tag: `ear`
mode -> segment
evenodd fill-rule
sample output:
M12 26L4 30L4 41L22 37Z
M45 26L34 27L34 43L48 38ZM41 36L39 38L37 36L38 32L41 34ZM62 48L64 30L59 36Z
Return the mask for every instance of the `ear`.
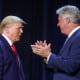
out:
M69 24L70 22L70 18L68 16L66 19L66 23Z

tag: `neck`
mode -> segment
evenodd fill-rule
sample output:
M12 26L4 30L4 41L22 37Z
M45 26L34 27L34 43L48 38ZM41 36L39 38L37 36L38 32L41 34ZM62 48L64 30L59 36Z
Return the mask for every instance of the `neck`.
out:
M66 35L69 36L69 35L73 30L79 26L80 26L79 24L71 24L68 28L66 32Z

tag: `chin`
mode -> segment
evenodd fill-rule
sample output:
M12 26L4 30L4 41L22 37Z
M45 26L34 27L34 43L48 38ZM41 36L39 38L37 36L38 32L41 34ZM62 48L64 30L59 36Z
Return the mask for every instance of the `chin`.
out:
M20 41L20 39L16 39L16 42Z

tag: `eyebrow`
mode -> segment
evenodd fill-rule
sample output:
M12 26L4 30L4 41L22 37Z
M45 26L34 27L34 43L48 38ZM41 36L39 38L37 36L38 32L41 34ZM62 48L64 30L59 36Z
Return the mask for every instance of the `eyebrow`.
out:
M24 26L19 26L21 27L17 27L19 28L17 29L24 28Z

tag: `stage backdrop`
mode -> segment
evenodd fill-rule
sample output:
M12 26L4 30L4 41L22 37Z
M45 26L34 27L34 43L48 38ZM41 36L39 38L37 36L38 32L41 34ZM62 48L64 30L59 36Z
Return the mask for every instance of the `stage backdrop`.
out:
M57 20L56 9L57 9L62 6L70 4L74 5L80 8L80 1L78 0L0 0L0 22L5 16L12 15L18 16L20 17L28 23L24 25L24 32L21 38L21 42L20 40L17 44L16 42L16 47L18 51L20 54L21 59L23 66L25 74L26 80L53 80L53 75L54 75L52 70L46 69L45 65L44 64L43 58L33 53L32 52L30 45L35 43L38 40L42 40L40 41L46 40L48 44L49 43L53 44L52 45L51 48L53 53L54 51L57 55L64 41L66 36L62 34L61 34L60 30L57 26Z

